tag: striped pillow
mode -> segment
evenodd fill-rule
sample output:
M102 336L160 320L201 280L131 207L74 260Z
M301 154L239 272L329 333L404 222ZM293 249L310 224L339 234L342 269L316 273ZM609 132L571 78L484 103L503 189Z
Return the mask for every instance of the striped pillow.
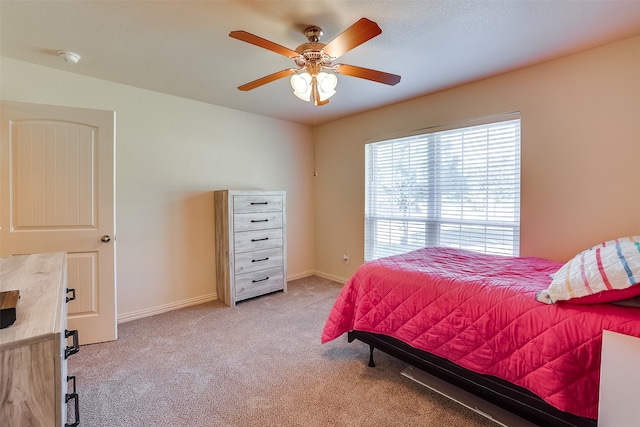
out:
M548 290L548 295L552 302L565 301L580 304L586 304L602 302L608 302L630 298L640 295L640 236L631 236L608 241L595 246L578 254L564 265L560 269L555 275Z

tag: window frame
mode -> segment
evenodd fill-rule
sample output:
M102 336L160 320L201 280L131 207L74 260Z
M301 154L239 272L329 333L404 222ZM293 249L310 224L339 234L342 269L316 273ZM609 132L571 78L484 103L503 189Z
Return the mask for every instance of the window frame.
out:
M435 246L439 245L474 250L486 253L495 253L501 255L518 256L520 248L521 131L521 116L520 111L437 126L365 141L365 243L365 261L402 252L379 249L375 240L375 235L381 221L401 223L408 229L410 223L424 224L425 239L421 246ZM445 169L442 158L442 139L458 133L472 132L481 128L490 129L514 125L513 150L513 165L504 167L508 172L509 179L499 182L504 186L508 186L504 196L512 199L513 211L506 210L505 217L513 216L510 220L469 220L444 217L442 211L444 204L441 199L446 192L440 188L438 175ZM377 160L372 148L395 143L400 150L403 144L426 144L425 157L430 168L421 168L420 171L427 170L426 175L420 178L430 182L426 198L421 205L426 205L427 215L422 217L400 217L396 214L386 216L372 213L372 199L375 195L371 190L370 176ZM466 245L463 240L465 233L461 230L458 245L442 243L441 233L445 224L471 230L475 227L484 228L480 233L484 242L484 250L477 245ZM493 236L499 236L503 232L505 237L498 241L503 243L511 241L510 252L487 248L487 242L491 241ZM490 157L496 153L486 149L484 154L487 159L486 172L491 172ZM489 212L489 199L499 193L491 193L487 190L488 196L485 201L485 210ZM492 204L500 209L510 204L494 203ZM410 244L405 251L417 249ZM467 178L463 176L459 181L464 184ZM496 168L496 175L505 171ZM493 140L487 137L486 146ZM460 208L464 209L464 202L460 202ZM477 153L483 153L481 149L475 149ZM466 148L461 144L461 151Z

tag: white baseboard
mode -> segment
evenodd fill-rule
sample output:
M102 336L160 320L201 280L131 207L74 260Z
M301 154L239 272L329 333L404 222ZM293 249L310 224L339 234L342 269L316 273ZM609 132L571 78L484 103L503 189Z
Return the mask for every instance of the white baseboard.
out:
M299 279L311 276L315 274L316 273L312 270L308 271L292 275L288 275L287 277L287 281L290 281Z
M185 300L145 309L120 315L118 315L117 322L122 323L155 315L179 309L212 301L217 300L217 292ZM314 270L304 272L287 276L287 281L295 280L315 275L330 280L342 283L346 283L348 279Z
M338 276L333 275L319 271L314 271L313 274L323 278L331 280L345 284L348 280L349 279Z
M129 321L143 318L171 311L178 309L209 302L217 299L217 293L213 293L197 297L155 307L119 315L117 321L119 323L124 323Z
M287 280L290 281L299 279L315 275L326 279L342 283L347 283L348 279L319 271L315 270L310 270L312 271L308 271L294 275L288 276Z

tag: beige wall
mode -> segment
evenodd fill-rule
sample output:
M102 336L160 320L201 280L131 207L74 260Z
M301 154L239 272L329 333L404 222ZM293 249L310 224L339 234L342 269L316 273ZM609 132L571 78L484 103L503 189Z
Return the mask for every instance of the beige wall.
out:
M312 133L309 127L72 74L0 57L0 99L116 111L116 202L118 318L132 318L211 296L215 293L213 190L225 188L287 190L288 248L288 275L294 277L313 273L313 221L313 160Z
M212 190L226 188L249 189L282 189L287 191L289 278L316 272L340 280L348 278L363 260L364 141L368 138L517 110L522 113L522 177L521 254L562 260L599 241L623 235L640 233L640 54L640 36L622 42L319 126L316 137L316 161L319 177L313 178L312 131L308 127L1 58L0 69L0 99L117 111L117 242L118 317L133 317L211 295L215 292L213 206ZM344 251L352 256L349 266L341 262Z
M577 252L601 241L630 234L640 234L640 36L627 40L453 89L365 113L321 126L317 130L316 153L319 176L315 179L316 229L315 269L335 278L347 278L363 260L364 198L364 143L365 139L506 112L520 111L522 131L521 216L521 255L566 260ZM351 260L349 266L342 263L343 252L350 252Z

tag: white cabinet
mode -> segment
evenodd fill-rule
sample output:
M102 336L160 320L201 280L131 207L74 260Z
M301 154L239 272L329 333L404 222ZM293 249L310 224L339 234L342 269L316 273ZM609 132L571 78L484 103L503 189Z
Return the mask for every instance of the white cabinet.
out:
M76 295L70 296L66 287L66 253L50 253L44 254L24 255L0 258L0 291L18 290L20 294L15 322L9 327L0 330L0 423L3 427L42 426L75 426L79 424L78 396L75 390L75 378L67 375L67 357L78 351L77 331L66 331L67 316L66 302ZM75 404L74 422L67 423L67 402L71 405ZM73 337L73 346L67 345Z
M638 367L638 361L640 357L640 338L604 330L603 334L599 397L598 422L598 427L617 427L636 426L640 425L640 371Z
M218 299L228 305L233 306L239 301L277 291L286 291L286 193L282 191L256 191L222 190L214 192L215 208L216 252L216 274Z

